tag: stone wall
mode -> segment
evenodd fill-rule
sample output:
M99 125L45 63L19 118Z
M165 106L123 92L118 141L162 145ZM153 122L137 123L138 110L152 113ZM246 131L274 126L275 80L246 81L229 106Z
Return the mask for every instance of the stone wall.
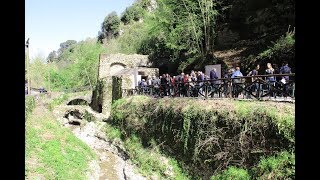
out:
M110 113L112 101L112 77L109 77L105 78L98 80L97 84L92 94L92 101L90 105L94 111L100 112L106 115L109 115Z
M100 60L97 84L93 92L92 97L91 107L96 111L100 112L108 116L110 113L112 102L118 99L122 98L122 89L131 89L135 88L135 83L137 75L153 77L151 76L159 76L159 68L152 68L147 55L141 55L135 54L131 55L119 54L100 54Z
M110 72L111 69L110 69L113 65L122 66L125 68L144 67L151 67L151 62L149 62L148 55L141 55L135 54L131 55L119 54L101 54L100 56L99 75L99 79L107 77L112 75ZM115 73L117 72L112 72Z
M122 98L122 78L114 76L112 76L112 103L117 100L121 98Z

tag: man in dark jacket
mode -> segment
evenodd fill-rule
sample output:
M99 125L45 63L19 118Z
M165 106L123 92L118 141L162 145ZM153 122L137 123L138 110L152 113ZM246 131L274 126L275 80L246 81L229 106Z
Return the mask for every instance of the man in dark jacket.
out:
M289 94L288 87L287 83L289 82L289 76L285 76L281 77L283 78L281 81L283 85L284 89L285 92L284 97L287 97L287 94ZM291 70L292 69L288 66L288 62L284 62L283 66L280 69L280 74L290 74L292 73Z

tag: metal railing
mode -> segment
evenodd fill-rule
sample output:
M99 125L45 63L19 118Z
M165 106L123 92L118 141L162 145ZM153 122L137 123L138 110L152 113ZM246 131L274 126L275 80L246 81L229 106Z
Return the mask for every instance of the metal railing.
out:
M156 97L162 97L166 96L173 97L191 97L214 98L239 98L250 99L255 98L260 100L266 97L270 98L285 97L285 98L289 97L294 98L295 96L295 74L293 73L291 74L280 74L266 75L246 76L231 78L211 79L202 81L190 82L175 82L173 83L169 82L165 84L154 85L138 86L134 89L123 89L122 96L142 95L146 95ZM286 81L286 83L281 82L280 79L285 76L289 77L289 81Z

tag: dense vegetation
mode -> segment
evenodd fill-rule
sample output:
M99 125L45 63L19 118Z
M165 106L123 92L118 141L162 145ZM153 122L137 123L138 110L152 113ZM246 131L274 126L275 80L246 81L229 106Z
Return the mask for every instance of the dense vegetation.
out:
M120 129L124 140L133 136L139 137L143 144L148 147L150 141L154 140L163 152L176 158L185 165L182 166L193 176L207 177L213 175L217 177L231 175L235 171L245 177L259 177L268 176L286 178L292 178L294 175L294 147L295 141L294 104L288 104L257 102L248 102L233 100L209 100L205 101L201 100L179 99L154 99L141 96L137 96L118 100L113 104L111 113L113 125ZM222 174L218 174L223 170L225 170Z
M31 67L35 70L30 70L32 87L44 86L53 90L61 90L87 86L94 86L96 82L97 67L100 53L118 53L131 54L135 53L148 55L154 66L159 68L161 74L166 72L176 74L182 71L189 73L191 69L203 71L205 65L218 63L222 64L222 72L234 65L240 65L243 73L247 74L255 65L260 64L262 74L267 62L271 62L280 66L284 61L288 61L294 73L295 41L295 3L291 0L274 1L270 0L185 0L181 1L175 0L137 0L120 14L113 12L106 15L96 38L78 42L74 40L67 40L61 43L59 49L52 51L46 59L48 63L44 63L44 59L34 61ZM223 51L225 52L242 49L240 54L223 59L216 56L216 52Z
M87 86L94 87L97 79L99 56L102 53L106 51L101 44L97 43L96 39L92 39L88 38L86 40L71 44L66 47L63 42L59 50L59 54L55 59L50 59L50 55L47 59L47 61L45 64L45 59L41 57L37 57L31 61L29 71L26 75L30 74L31 83L31 87L37 88L44 87L53 91L59 91L71 89L75 89Z
M178 70L187 72L193 69L202 70L206 64L225 63L215 56L215 51L222 50L245 48L245 50L237 57L231 57L230 62L233 59L240 59L240 63L235 61L239 65L243 66L242 70L246 73L258 63L264 68L266 62L276 63L280 65L285 61L289 61L289 64L294 67L294 15L295 5L293 0L274 1L260 0L256 1L250 0L237 0L233 1L223 0L219 1L207 0L185 0L181 1L173 0L146 0L142 1L137 1L131 6L127 8L120 18L121 22L119 29L122 33L118 38L107 40L104 43L108 49L113 49L108 53L137 53L149 55L155 66L160 68L160 73L165 72L174 73ZM148 10L152 3L157 4L156 8L151 11ZM279 42L283 45L272 48L273 42ZM291 40L285 38L286 32L290 34ZM266 51L269 56L262 56ZM115 46L119 48L112 48Z

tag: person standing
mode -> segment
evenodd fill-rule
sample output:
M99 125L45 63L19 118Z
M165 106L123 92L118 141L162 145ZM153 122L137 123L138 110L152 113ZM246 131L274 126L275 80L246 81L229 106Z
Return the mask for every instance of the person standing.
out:
M233 93L234 97L238 97L240 93L241 89L239 86L243 86L241 84L241 79L236 77L243 77L243 74L241 73L240 68L241 67L237 66L235 71L233 73L231 77L232 78L236 78L238 79L234 79L232 83L233 85Z
M287 94L289 94L288 90L289 76L283 76L281 81L283 85L285 93L284 92L284 97L287 97ZM292 72L291 73L291 69L288 65L288 62L284 62L282 67L280 69L280 74L291 74Z
M268 86L268 90L271 96L272 95L274 98L275 96L275 92L273 91L272 90L271 86L275 86L275 77L273 76L268 76L267 78ZM265 70L266 75L270 75L274 74L274 70L275 71L271 64L272 63L267 63L267 67L266 72Z

